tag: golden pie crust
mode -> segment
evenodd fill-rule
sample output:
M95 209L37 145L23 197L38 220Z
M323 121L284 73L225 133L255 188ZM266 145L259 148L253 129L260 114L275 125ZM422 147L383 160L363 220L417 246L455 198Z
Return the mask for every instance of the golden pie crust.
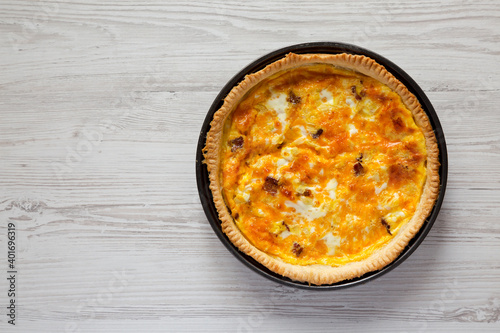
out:
M214 115L204 150L205 162L209 171L210 187L223 231L239 250L252 257L272 271L291 279L316 285L329 284L362 276L366 273L378 270L395 260L419 230L430 213L439 192L439 153L435 136L428 118L415 96L399 81L382 66L370 58L361 55L341 54L311 54L299 55L291 53L285 57L273 63L256 73L246 76L244 80L232 89L225 99L223 105ZM231 142L239 149L242 142L228 141L226 121L243 101L262 83L277 77L285 72L318 65L333 65L341 75L344 70L374 79L389 88L400 97L403 104L410 112L415 124L421 131L425 140L426 157L424 163L426 173L422 180L421 194L411 217L392 234L388 222L382 219L382 223L390 235L384 238L386 242L364 256L353 256L354 259L343 262L341 258L333 259L326 255L315 261L304 254L301 259L302 247L295 248L296 244L294 241L291 251L295 256L281 255L280 248L278 252L256 246L259 242L250 233L244 234L235 222L235 214L229 210L224 194L221 163L224 159L223 152ZM310 135L315 138L322 134L322 130ZM275 196L274 189L269 193ZM274 185L273 180L270 185L272 189ZM236 205L231 198L231 205ZM354 165L355 173L359 172ZM263 188L267 187L264 181ZM379 187L376 192L381 191ZM357 94L354 88L353 93Z

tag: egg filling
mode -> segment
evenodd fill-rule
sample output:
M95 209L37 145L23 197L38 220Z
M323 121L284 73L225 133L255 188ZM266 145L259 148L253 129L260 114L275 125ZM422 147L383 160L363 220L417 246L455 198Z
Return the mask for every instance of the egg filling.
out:
M225 121L220 158L220 176L223 197L237 226L246 239L258 249L291 264L307 265L318 264L337 266L369 257L373 252L387 244L413 216L419 202L426 177L427 154L424 134L416 124L411 113L397 94L381 82L359 73L326 64L312 64L279 72L261 82L245 95Z

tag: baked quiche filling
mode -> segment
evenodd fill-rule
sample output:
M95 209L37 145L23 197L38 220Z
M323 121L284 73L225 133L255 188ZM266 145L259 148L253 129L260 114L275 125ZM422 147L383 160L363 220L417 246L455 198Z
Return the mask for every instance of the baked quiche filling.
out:
M325 64L308 64L279 72L261 81L242 98L224 122L220 152L219 177L222 195L239 231L253 246L267 254L290 264L305 265L321 264L335 267L362 260L390 242L413 216L421 198L427 174L426 166L427 154L424 132L416 125L412 112L405 106L400 96L383 83L357 72Z

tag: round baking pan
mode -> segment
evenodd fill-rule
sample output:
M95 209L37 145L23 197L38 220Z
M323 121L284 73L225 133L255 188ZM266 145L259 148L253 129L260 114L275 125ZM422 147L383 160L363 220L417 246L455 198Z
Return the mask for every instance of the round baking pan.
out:
M447 180L448 165L446 144L444 134L441 125L433 107L423 91L411 77L400 68L387 59L371 51L354 45L334 42L314 42L294 45L277 50L262 57L253 62L236 74L222 89L209 109L200 133L196 155L196 172L198 189L201 202L208 220L219 239L236 258L252 270L269 279L282 284L305 289L324 290L338 289L362 284L374 279L392 270L409 257L422 242L430 230L436 219L443 201ZM370 57L383 66L399 80L417 97L428 116L436 135L439 147L440 177L440 192L433 209L420 230L396 259L391 263L380 270L368 273L357 278L327 285L313 285L293 280L275 273L266 268L251 257L239 251L222 231L218 214L213 202L212 194L209 187L210 183L206 166L203 162L203 156L202 152L214 113L222 106L224 99L233 87L243 80L246 75L257 72L269 64L283 57L290 52L299 54L316 53L336 54L343 53L364 55Z

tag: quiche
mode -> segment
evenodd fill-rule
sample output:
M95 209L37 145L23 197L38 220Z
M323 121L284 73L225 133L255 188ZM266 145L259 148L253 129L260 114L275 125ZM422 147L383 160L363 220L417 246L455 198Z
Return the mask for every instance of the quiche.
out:
M439 167L437 142L428 118L415 96L380 64L365 56L348 54L310 54L300 55L291 53L254 74L248 75L227 95L222 106L214 115L204 150L205 162L209 171L210 187L224 232L235 246L272 271L294 280L316 285L329 284L362 276L366 273L380 269L394 261L419 230L430 213L439 192Z

